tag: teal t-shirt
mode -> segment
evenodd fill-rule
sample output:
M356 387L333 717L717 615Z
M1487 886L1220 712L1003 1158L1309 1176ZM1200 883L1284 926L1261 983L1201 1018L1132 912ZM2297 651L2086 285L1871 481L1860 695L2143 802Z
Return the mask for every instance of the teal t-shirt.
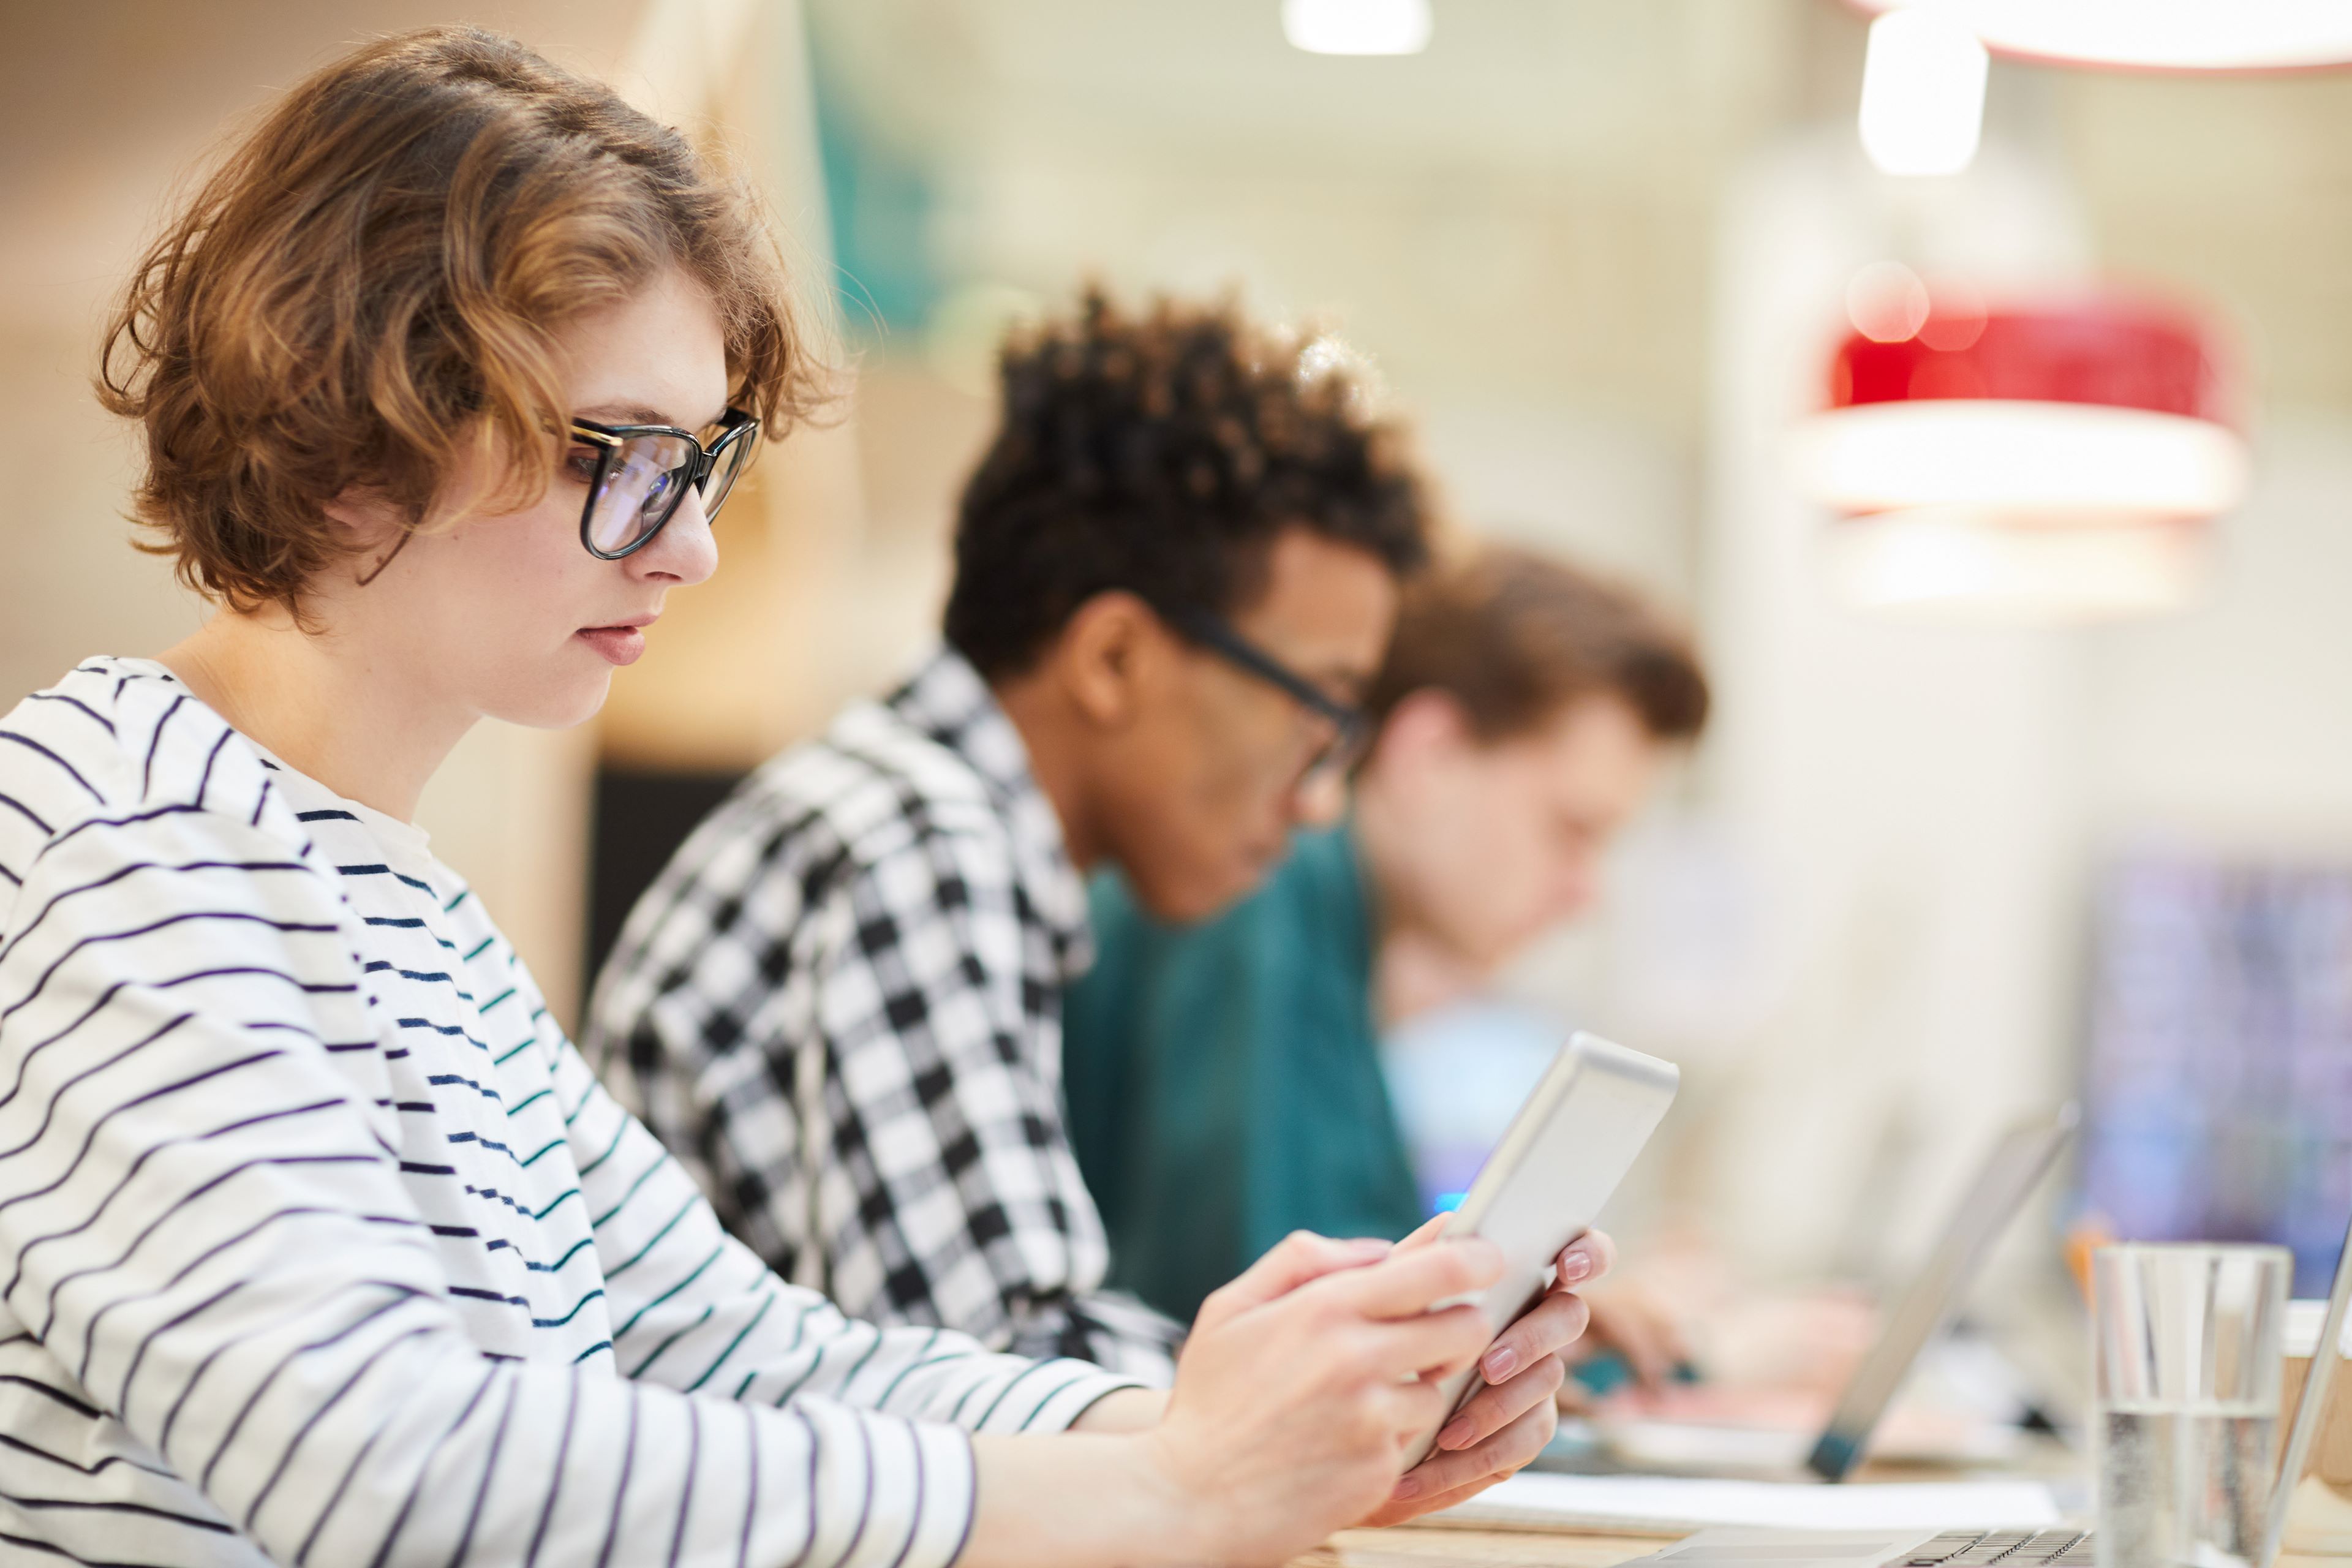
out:
M1097 878L1092 896L1098 959L1065 1001L1064 1070L1070 1133L1087 1182L1109 1230L1113 1283L1188 1322L1203 1299L1295 1228L1343 1237L1402 1237L1422 1219L1422 1205L1382 1074L1373 1000L1374 916L1349 827L1299 835L1289 857L1258 893L1213 921L1180 928L1146 917L1116 875Z

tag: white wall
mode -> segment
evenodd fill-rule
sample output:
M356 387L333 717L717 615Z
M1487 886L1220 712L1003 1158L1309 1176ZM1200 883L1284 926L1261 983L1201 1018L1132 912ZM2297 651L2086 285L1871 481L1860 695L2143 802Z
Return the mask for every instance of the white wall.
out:
M1518 975L1519 987L1686 1062L1678 1185L1710 1227L1765 1272L1808 1273L1845 1247L1850 1222L1873 1204L1895 1253L1923 1237L2000 1122L2073 1092L2082 1041L2089 878L2113 854L2151 845L2352 865L2352 416L2312 407L2271 409L2257 426L2254 493L2221 528L2216 570L2201 604L2176 616L2074 630L1937 626L1860 617L1829 596L1814 549L1823 517L1790 492L1780 456L1784 431L1805 410L1843 278L1877 255L1935 258L1957 232L1980 247L1993 232L1958 189L1890 224L1827 135L1758 162L1727 202L1716 342L1716 416L1698 557L1707 642L1721 707L1695 786L1633 836L1619 863L1611 902L1590 932L1548 947ZM1993 163L1983 184L2023 185L2001 208L2039 216L2009 232L2008 268L2068 274L2085 252L2066 191L2029 163ZM1891 1127L1912 1155L1882 1168L1874 1147Z
M2352 864L2352 416L2332 411L2282 409L2266 416L2256 438L2256 487L2245 509L2223 527L2218 568L2207 602L2187 615L2106 630L2088 639L2086 794L2095 854L2152 841L2274 857L2318 857Z
M2063 632L1910 625L1853 614L1832 598L1817 558L1824 516L1791 489L1786 457L1789 427L1817 405L1848 279L1884 257L2004 280L2059 280L2079 272L2086 247L2070 195L2036 157L1994 146L1962 180L1903 185L1870 172L1841 125L1781 142L1744 169L1725 195L1715 268L1709 463L1699 541L1705 635L1719 705L1692 806L1623 868L1600 1004L1692 1068L1683 1120L1691 1197L1717 1234L1767 1275L1816 1272L1844 1248L1859 1211L1876 1204L1896 1240L1923 1236L2000 1126L2021 1110L2062 1098L2070 1079L2084 700L2080 639ZM1891 1174L1872 1163L1890 1126L1911 1153Z

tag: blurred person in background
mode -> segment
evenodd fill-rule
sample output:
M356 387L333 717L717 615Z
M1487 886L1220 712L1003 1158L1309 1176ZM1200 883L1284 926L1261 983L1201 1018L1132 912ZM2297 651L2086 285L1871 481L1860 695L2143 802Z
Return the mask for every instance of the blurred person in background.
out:
M731 1240L686 1171L595 1082L490 917L409 821L428 777L478 719L564 727L593 715L667 598L716 567L709 521L762 427L779 431L824 391L749 194L707 170L680 135L504 37L449 27L375 41L294 88L229 155L139 265L109 337L101 397L144 427L146 541L217 607L198 633L155 658L94 657L0 719L0 1429L9 1455L0 1557L181 1565L824 1562L916 1567L1283 1561L1341 1524L1438 1507L1523 1460L1550 1428L1543 1375L1494 1393L1487 1441L1398 1477L1402 1447L1442 1414L1427 1369L1467 1367L1487 1338L1474 1311L1433 1305L1500 1274L1493 1248L1291 1239L1203 1308L1168 1396L1080 1363L1003 1356L952 1332L858 1322ZM1554 1376L1583 1309L1562 1292L1521 1321L1511 1342Z
M1018 1353L1072 1355L1164 1380L1183 1324L1101 1289L1109 1255L1061 1114L1061 1002L1093 954L1084 873L1116 865L1142 903L1168 920L1200 920L1249 892L1284 855L1295 827L1335 821L1364 727L1357 707L1381 665L1402 581L1425 562L1426 505L1397 425L1373 411L1357 370L1329 342L1256 325L1231 306L1123 309L1094 291L1070 314L1014 333L1002 354L1003 424L961 497L944 642L895 694L849 708L824 736L772 760L691 835L633 912L593 999L589 1049L606 1082L695 1172L729 1225L779 1271L878 1321L946 1325ZM1567 1283L1597 1276L1600 1254L1575 1253ZM1473 1423L1448 1444L1485 1440Z
M1100 955L1066 1007L1065 1059L1069 1113L1081 1168L1111 1234L1114 1282L1181 1316L1269 1241L1295 1229L1402 1237L1429 1215L1382 1072L1382 1034L1484 986L1528 943L1591 906L1608 845L1649 795L1660 762L1702 729L1709 690L1686 636L1633 595L1558 561L1516 548L1489 547L1408 587L1395 637L1367 704L1379 724L1344 823L1305 832L1265 888L1219 918L1189 924L1162 918L1115 873L1096 879L1093 906ZM1671 1329L1645 1301L1596 1300L1592 1341L1612 1341L1649 1379L1679 1358Z

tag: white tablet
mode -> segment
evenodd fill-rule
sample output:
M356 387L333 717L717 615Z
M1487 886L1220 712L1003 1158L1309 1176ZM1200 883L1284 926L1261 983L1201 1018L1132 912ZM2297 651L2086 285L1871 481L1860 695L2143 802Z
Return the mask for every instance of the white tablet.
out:
M1663 1118L1679 1086L1676 1066L1580 1032L1567 1042L1519 1110L1443 1233L1448 1237L1477 1236L1496 1243L1505 1256L1505 1273L1496 1283L1473 1299L1496 1335L1528 1310L1553 1281L1555 1259L1568 1244L1589 1229ZM1448 1381L1444 1404L1449 1415L1483 1385L1475 1367ZM1417 1465L1432 1449L1443 1420L1410 1448Z

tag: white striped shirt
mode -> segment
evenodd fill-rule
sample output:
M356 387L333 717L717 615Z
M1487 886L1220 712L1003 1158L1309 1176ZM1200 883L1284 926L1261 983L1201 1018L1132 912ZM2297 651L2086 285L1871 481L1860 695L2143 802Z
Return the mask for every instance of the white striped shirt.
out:
M0 720L0 1557L126 1564L689 1563L925 1566L952 1561L970 1526L974 1479L967 1432L1061 1428L1120 1381L1080 1363L1003 1358L943 1331L870 1328L781 1280L726 1234L688 1176L596 1084L497 929L414 828L339 797L259 752L155 663L97 658Z

